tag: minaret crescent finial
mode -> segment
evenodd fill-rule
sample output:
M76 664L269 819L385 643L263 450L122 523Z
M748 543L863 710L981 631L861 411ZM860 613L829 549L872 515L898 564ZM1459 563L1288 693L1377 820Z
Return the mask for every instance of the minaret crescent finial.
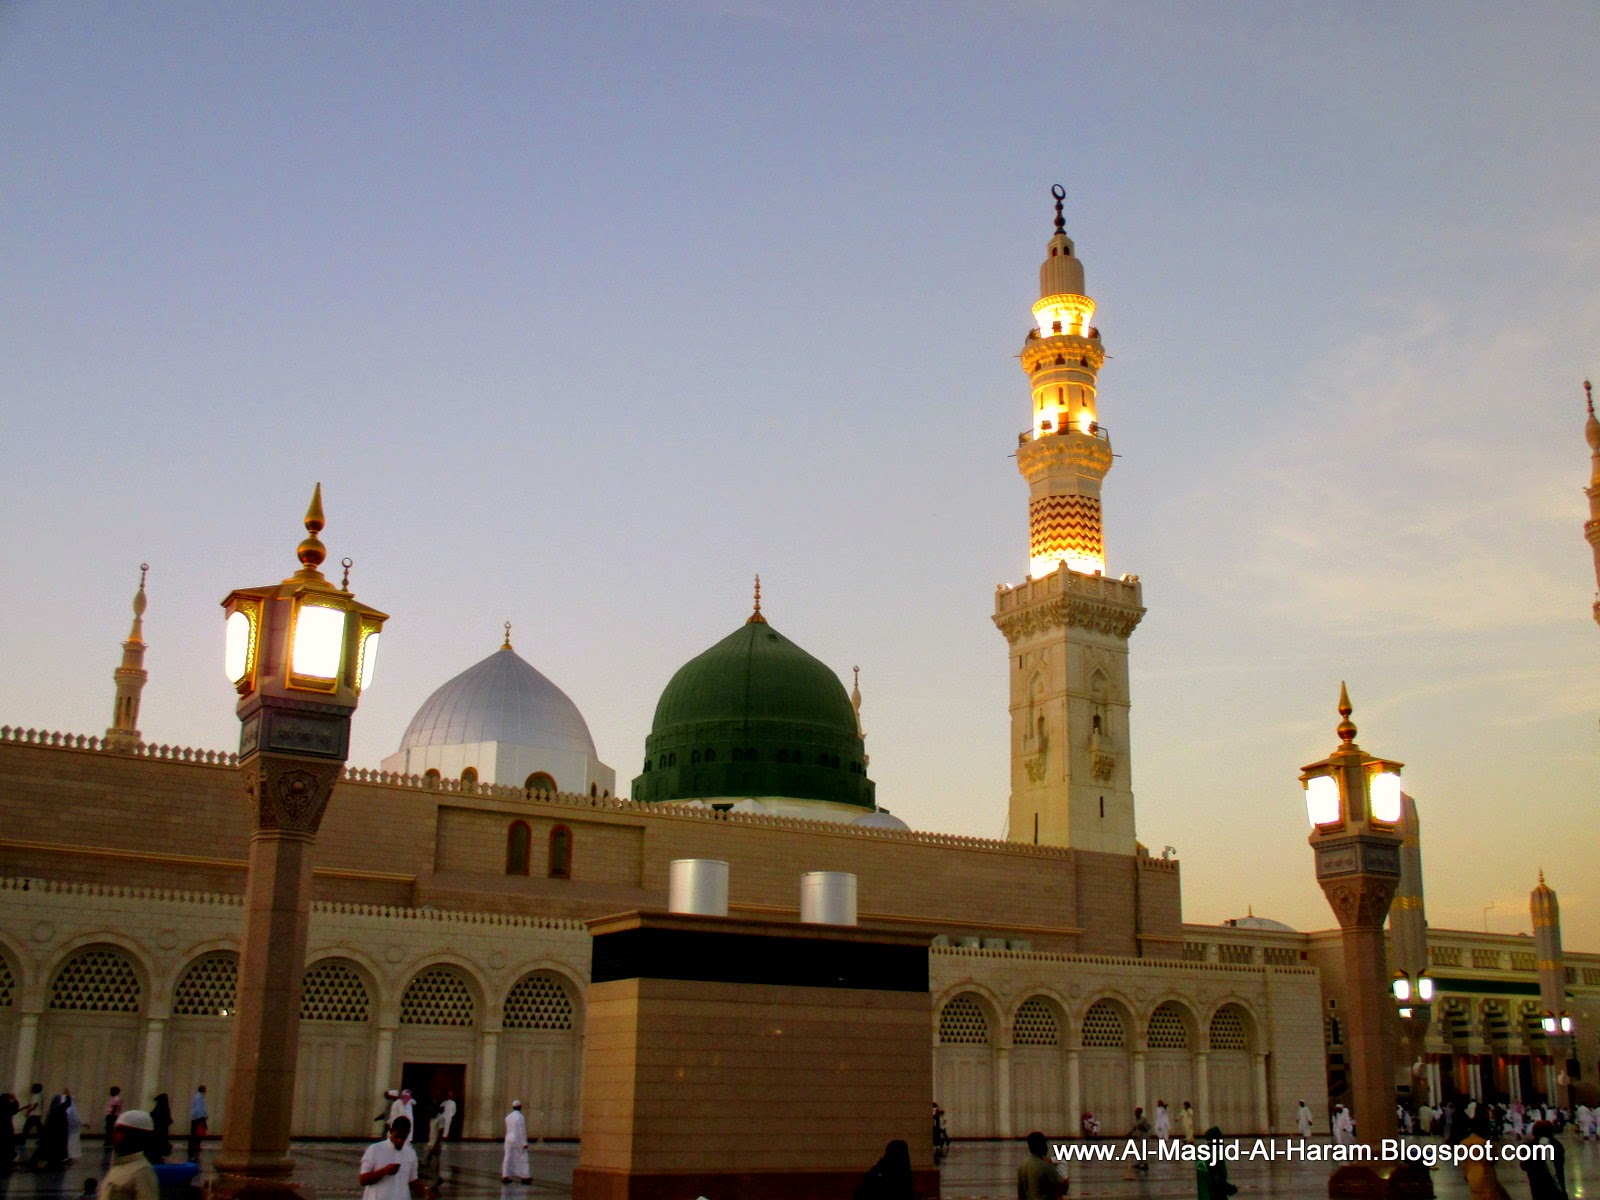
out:
M1357 728L1349 719L1353 712L1353 707L1349 699L1345 682L1341 680L1341 690L1338 710L1342 719L1337 728L1338 735L1343 743L1352 744L1357 733Z
M1065 234L1065 224L1063 210L1063 205L1066 193L1064 187L1058 183L1051 188L1051 193L1055 200L1055 233L1060 234Z
M1592 382L1586 379L1583 384L1586 395L1587 409L1590 416L1594 416L1595 412L1592 393Z
M504 638L501 650L512 650L511 633L512 624L509 620L504 623Z
M146 580L149 569L149 563L145 562L140 564L141 575L138 590L132 602L134 621L130 638L138 640L141 636L142 617L147 608L146 585Z
M746 623L767 623L761 611L761 580L758 573L754 579L754 602L753 613Z

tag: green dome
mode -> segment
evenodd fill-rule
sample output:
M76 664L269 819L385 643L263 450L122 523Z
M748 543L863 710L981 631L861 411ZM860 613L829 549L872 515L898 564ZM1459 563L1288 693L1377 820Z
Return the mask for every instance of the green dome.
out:
M863 747L851 701L834 671L785 638L759 615L679 669L660 696L647 742L643 772L632 783L633 800L659 802L703 799L775 798L828 801L872 809L874 788L865 771Z

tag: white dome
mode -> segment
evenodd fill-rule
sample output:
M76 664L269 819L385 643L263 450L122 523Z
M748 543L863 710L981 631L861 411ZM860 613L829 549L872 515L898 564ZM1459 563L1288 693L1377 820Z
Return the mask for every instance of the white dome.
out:
M1231 927L1293 933L1298 931L1286 924L1269 918L1256 917L1252 914L1245 917L1225 920L1224 925Z
M868 813L851 823L857 827L909 831L909 827L905 822L889 813L887 810L880 809Z
M504 647L439 687L419 709L402 738L399 751L424 747L494 743L574 752L593 758L597 757L591 734L579 710L565 693L508 647Z

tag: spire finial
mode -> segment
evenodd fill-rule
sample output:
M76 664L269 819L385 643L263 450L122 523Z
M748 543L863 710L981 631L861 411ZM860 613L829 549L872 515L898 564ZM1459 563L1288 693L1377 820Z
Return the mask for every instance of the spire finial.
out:
M1583 384L1586 395L1587 409L1590 416L1594 416L1595 412L1593 402L1591 381L1586 379Z
M1338 735L1344 744L1353 744L1358 729L1349 719L1353 712L1353 707L1349 699L1345 682L1341 680L1341 690L1338 710L1342 719L1337 728Z
M141 575L138 589L132 603L135 618L133 632L135 639L139 636L142 616L146 610L147 605L146 590L146 580L150 564L146 562L140 565Z
M340 587L343 592L348 593L350 572L353 565L353 559L347 556L341 560L341 565L343 569L343 573Z
M1055 233L1060 234L1065 234L1065 224L1063 212L1063 204L1066 193L1063 185L1057 184L1052 186L1051 193L1055 200Z
M302 574L308 577L322 578L318 569L326 556L326 548L317 536L325 525L320 485L318 481L303 523L309 535L299 545L297 553L302 565Z
M754 604L753 613L746 623L767 623L761 611L761 581L758 573L754 580Z
M512 624L509 620L504 623L504 639L501 650L512 650L513 648L511 641L511 632Z
M855 688L859 690L859 677L860 669L858 665L852 667L853 673L853 683Z
M1545 886L1545 877L1542 868L1538 871L1539 886Z

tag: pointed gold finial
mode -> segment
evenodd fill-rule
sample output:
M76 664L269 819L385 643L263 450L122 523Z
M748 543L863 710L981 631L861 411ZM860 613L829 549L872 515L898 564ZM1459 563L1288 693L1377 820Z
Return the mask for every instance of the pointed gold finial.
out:
M761 611L761 582L759 574L756 574L754 585L754 611L746 623L767 623Z
M148 562L140 564L141 575L138 589L132 603L132 608L134 615L128 641L142 642L142 617L147 607L146 582L149 566Z
M301 576L309 578L323 578L318 569L326 557L326 548L317 536L325 525L320 485L318 481L304 520L308 536L299 544L297 552L302 565Z
M1541 867L1538 873L1539 886L1545 886L1545 877Z
M1341 680L1341 690L1338 710L1342 719L1337 728L1338 735L1344 744L1353 744L1358 729L1349 719L1353 712L1353 707L1350 702L1345 682Z
M511 632L512 624L509 620L504 623L504 638L501 650L512 650L513 648L511 641Z

